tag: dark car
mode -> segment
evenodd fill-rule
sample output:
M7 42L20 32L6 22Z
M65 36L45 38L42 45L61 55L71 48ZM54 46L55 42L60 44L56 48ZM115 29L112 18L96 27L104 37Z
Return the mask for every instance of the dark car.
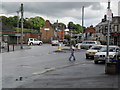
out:
M65 38L63 41L63 44L67 44L68 42L67 38L66 40Z
M120 60L120 52L119 50L117 57L118 60Z

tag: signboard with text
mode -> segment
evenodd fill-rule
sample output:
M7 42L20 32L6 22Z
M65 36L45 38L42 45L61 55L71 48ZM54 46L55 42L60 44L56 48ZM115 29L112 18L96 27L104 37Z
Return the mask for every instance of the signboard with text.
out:
M50 29L49 28L45 28L44 30L49 31Z

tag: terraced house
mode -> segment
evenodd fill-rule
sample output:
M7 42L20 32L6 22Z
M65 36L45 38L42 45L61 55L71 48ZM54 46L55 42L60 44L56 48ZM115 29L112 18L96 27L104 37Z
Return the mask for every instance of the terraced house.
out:
M119 45L120 47L120 16L112 16L112 22L110 24L110 44L117 45ZM105 14L104 19L102 19L102 21L97 25L96 26L96 30L99 37L99 40L102 40L107 41L107 37L108 23L106 18L107 18Z

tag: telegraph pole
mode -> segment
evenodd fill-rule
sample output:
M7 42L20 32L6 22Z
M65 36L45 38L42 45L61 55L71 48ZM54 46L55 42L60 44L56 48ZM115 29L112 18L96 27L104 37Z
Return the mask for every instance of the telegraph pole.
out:
M84 39L84 33L83 35L84 31L84 5L82 8L82 42Z
M15 11L17 12L17 20L18 18L17 23L17 32L18 34L19 22L19 11ZM18 35L17 37L17 46L18 44Z
M84 33L84 5L82 8L82 33Z
M23 49L23 4L21 4L21 49Z

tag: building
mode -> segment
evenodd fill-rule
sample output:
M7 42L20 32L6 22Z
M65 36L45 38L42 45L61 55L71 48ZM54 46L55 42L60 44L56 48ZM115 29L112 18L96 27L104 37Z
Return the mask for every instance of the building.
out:
M110 24L110 44L119 45L120 45L120 16L112 16L112 22ZM102 18L102 21L97 25L96 26L97 36L98 34L99 40L106 41L107 41L107 37L108 23L106 19L106 15L105 15L103 20Z
M85 39L88 40L96 40L97 39L96 36L96 32L92 24L91 26L86 28L85 31Z
M63 25L62 27L61 25L61 28L60 29L56 29L56 26L52 26L52 25L49 20L46 20L45 26L42 26L44 27L40 30L41 34L41 40L45 43L50 43L52 39L53 40L63 40L64 38L65 31L63 30L65 30Z
M120 16L113 16L113 12L111 16L111 17L110 16L110 12L109 11L109 16L110 18L109 18L110 19L111 18L110 22L110 29L109 27L110 31L109 33L110 35L109 36L110 44L117 45L119 45L120 47ZM107 40L107 36L108 28L108 17L106 16L108 15L105 15L101 22L97 25L96 26L96 30L100 40L108 41ZM110 2L108 2L108 8L106 9L110 10ZM118 15L119 13L120 1L118 4Z
M65 30L63 26L62 26L61 30L57 30L57 37L59 40L63 40L64 38L65 31L63 30Z
M120 16L114 16L112 21L111 24L111 32L110 30L111 42L115 45L119 45L120 47Z
M46 20L45 25L46 26L42 26L44 27L40 30L41 34L41 40L45 43L50 43L51 41L52 39L53 41L54 35L54 31L49 20Z

